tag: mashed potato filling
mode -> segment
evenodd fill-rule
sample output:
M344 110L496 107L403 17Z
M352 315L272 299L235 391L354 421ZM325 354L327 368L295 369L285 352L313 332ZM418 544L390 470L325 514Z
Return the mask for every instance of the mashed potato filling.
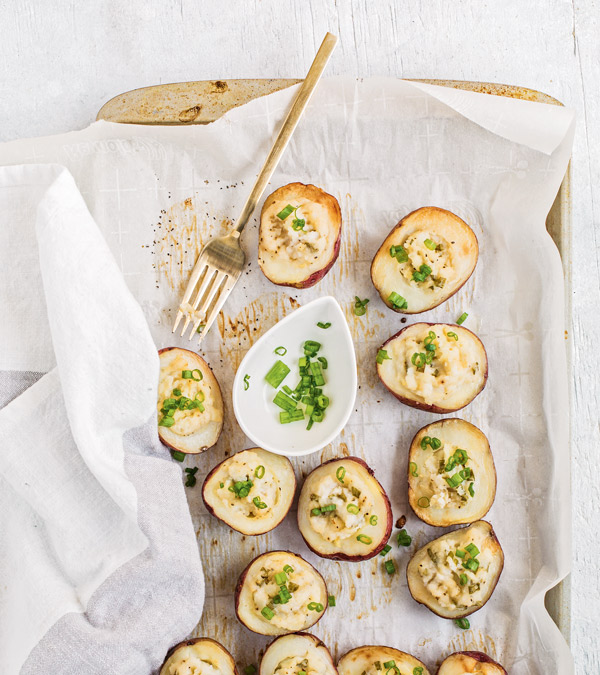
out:
M443 288L447 282L452 281L456 276L454 265L452 246L445 238L438 234L433 234L427 231L420 230L399 241L397 245L402 245L408 256L408 261L399 264L401 274L406 280L422 289L427 289L433 291ZM413 279L413 274L420 271L423 265L427 266L430 270L423 281Z
M269 468L263 464L259 455L250 450L237 453L226 465L226 475L222 476L217 491L217 495L230 510L243 517L259 519L269 517L273 509L281 499L281 490L278 478Z
M418 485L418 493L430 498L430 505L435 508L461 508L472 496L469 490L469 485L474 482L475 475L469 459L464 465L460 464L453 465L449 461L460 447L450 443L444 443L440 449L432 452L424 464L425 471ZM456 487L452 486L448 483L467 466L469 467L469 479L461 481Z
M331 670L331 664L327 662L318 655L307 652L303 654L287 658L281 661L274 670L279 675L297 675L299 671L303 671L308 675L320 675Z
M313 488L309 503L311 511L309 520L312 528L324 539L335 544L355 535L369 524L370 519L377 515L373 513L373 502L369 493L368 486L356 475L347 470L340 481L336 475L325 475ZM335 505L335 509L330 508Z
M221 675L222 671L217 667L214 666L210 661L202 659L194 654L188 653L188 655L182 658L178 663L174 663L169 666L168 671L169 675Z
M185 397L192 401L201 400L203 408L198 408L183 410L175 409L173 413L174 423L169 428L172 432L182 436L190 435L209 422L221 422L220 412L214 408L214 393L211 385L205 378L197 381L198 375L197 364L189 362L183 355L178 355L169 363L168 367L161 368L158 392L158 402L157 407L160 422L163 416L162 410L166 401ZM196 369L193 378L183 378L184 371Z
M458 609L468 609L483 603L486 591L486 586L489 580L487 574L491 561L490 554L484 551L475 555L478 565L476 572L465 566L465 562L473 559L466 547L474 542L465 542L465 546L458 547L449 540L440 539L432 542L427 549L427 556L419 563L418 570L426 589L442 608L451 610ZM464 553L464 557L459 556Z

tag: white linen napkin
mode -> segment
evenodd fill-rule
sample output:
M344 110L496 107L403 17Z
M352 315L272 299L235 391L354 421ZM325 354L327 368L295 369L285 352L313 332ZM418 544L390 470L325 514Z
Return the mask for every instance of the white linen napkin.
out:
M158 666L170 644L191 632L201 613L204 589L198 550L178 468L158 441L155 424L158 356L142 311L127 288L115 262L67 170L55 165L0 167L0 408L0 545L0 669L3 674L147 674Z

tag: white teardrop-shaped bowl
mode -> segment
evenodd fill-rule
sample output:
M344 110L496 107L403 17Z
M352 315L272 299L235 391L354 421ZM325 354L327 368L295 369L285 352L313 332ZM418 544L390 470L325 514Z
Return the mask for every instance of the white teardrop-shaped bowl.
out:
M256 342L243 359L236 373L233 386L233 407L236 418L244 433L258 446L273 453L289 456L302 456L318 451L334 440L346 424L353 410L357 388L357 368L353 342L346 320L338 302L332 296L325 296L304 305L277 323ZM331 400L322 423L314 423L310 430L306 429L308 419L286 424L279 423L280 409L272 401L278 391L266 382L265 376L277 359L283 361L291 370L282 384L294 389L299 381L298 361L303 355L303 342L314 339L322 345L318 355L327 358L328 366L324 373L326 382L322 392ZM283 357L273 351L281 346L288 350ZM328 329L320 329L317 322L332 323ZM249 388L245 389L243 381L248 374Z

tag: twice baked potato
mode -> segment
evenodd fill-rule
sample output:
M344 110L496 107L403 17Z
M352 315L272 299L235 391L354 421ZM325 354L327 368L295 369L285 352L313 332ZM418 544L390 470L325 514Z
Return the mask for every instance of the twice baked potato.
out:
M221 462L208 473L202 488L202 497L208 511L233 529L247 535L259 535L273 530L286 516L292 504L296 488L296 481L294 471L290 461L285 457L271 453L261 448L252 448L237 453Z
M159 350L160 374L158 393L158 431L161 442L172 449L189 454L198 454L213 446L217 441L223 428L223 401L219 385L210 368L204 359L194 352L176 347L172 347Z
M211 668L210 672L218 673L218 675L239 675L233 656L218 642L208 638L197 638L184 641L176 645L168 652L160 671L160 675L190 675L190 673L204 673L207 666Z
M306 185L298 182L282 186L265 199L260 218L258 263L265 276L273 283L302 289L312 286L322 279L335 263L340 251L342 226L341 210L337 199L314 185Z
M451 619L463 618L480 609L490 598L497 584L504 565L504 555L502 549L490 524L485 521L478 521L467 527L455 530L429 542L414 554L407 567L408 588L413 598L439 616Z
M268 552L257 557L244 569L238 581L235 594L235 606L237 616L241 623L253 632L265 635L281 635L302 631L313 625L322 617L328 606L328 594L324 580L317 570L300 556L291 552L279 550Z
M457 418L438 420L424 427L417 432L410 446L408 468L408 496L410 505L417 516L430 525L443 527L474 522L484 517L494 502L496 491L496 471L488 440L482 431L467 421Z
M358 675L376 673L395 675L429 675L429 671L422 662L413 656L399 650L384 646L364 646L353 649L342 656L339 660L337 666L339 675Z
M390 537L393 521L391 506L387 495L369 467L362 459L355 457L346 457L326 462L315 469L307 476L300 493L297 515L300 532L308 547L319 557L356 562L372 558L380 552Z
M417 323L405 327L380 347L377 357L377 373L384 386L401 402L414 408L442 414L456 411L468 405L485 387L488 374L488 363L486 351L480 339L472 332L461 326L450 324Z
M499 664L493 660L483 652L473 651L466 651L453 653L444 660L440 666L436 675L465 675L473 673L479 675L507 675L507 671Z
M259 669L259 675L296 675L302 672L311 675L336 675L337 671L334 665L330 652L320 640L312 635L305 633L297 633L290 635L285 635L274 640L267 648L262 658Z
M371 267L371 278L384 303L395 311L407 314L420 313L438 306L458 291L472 275L478 259L478 241L473 231L461 218L446 210L435 207L423 207L407 215L393 228L374 257Z

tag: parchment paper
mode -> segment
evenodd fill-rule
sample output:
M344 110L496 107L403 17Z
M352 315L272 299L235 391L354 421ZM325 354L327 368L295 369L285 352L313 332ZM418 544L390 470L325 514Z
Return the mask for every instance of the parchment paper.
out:
M405 513L413 543L409 550L392 547L399 573L388 577L381 557L358 564L327 562L309 553L297 531L294 512L272 534L246 539L205 513L198 486L187 493L202 553L207 592L204 616L195 634L219 639L234 653L241 667L255 662L269 639L250 633L235 620L232 595L237 575L254 555L273 548L288 548L303 555L322 572L337 603L312 630L338 656L360 644L387 644L421 657L433 672L443 657L455 650L480 649L502 662L512 674L571 674L572 664L567 645L543 607L544 592L568 573L570 564L568 402L564 332L562 269L558 252L545 229L545 218L567 167L573 134L573 113L565 109L387 79L361 81L323 80L272 181L273 189L293 180L319 185L339 199L345 221L340 259L323 281L309 291L275 287L261 275L256 262L257 213L242 237L249 264L202 349L224 390L226 423L219 444L201 457L187 459L184 466L200 466L199 479L228 454L250 446L232 416L231 386L237 365L258 336L295 307L323 294L335 295L345 311L357 352L359 388L355 411L339 439L319 453L295 463L299 479L322 461L345 453L365 457L391 497L395 519ZM481 337L489 354L490 374L486 390L459 415L480 427L489 436L498 474L498 494L488 517L505 551L506 565L496 591L484 608L471 616L471 630L463 631L413 602L406 586L405 565L413 551L445 531L423 525L408 508L405 476L408 446L416 430L440 416L406 408L385 391L376 378L374 363L378 345L401 328L401 317L385 308L369 279L370 260L393 225L412 209L433 204L456 212L477 232L481 257L472 280L447 303L413 320L454 322L464 310L470 314L465 325ZM175 310L198 252L208 237L225 232L237 215L295 90L291 89L252 102L207 127L152 128L97 123L85 130L49 138L14 142L0 147L0 163L55 162L68 166L145 313L158 346L191 344L170 334ZM36 345L26 363L13 361L10 348L0 353L0 367L41 371L53 367L51 352L38 349L45 330L38 335L18 336ZM354 295L371 298L365 317L352 315Z

